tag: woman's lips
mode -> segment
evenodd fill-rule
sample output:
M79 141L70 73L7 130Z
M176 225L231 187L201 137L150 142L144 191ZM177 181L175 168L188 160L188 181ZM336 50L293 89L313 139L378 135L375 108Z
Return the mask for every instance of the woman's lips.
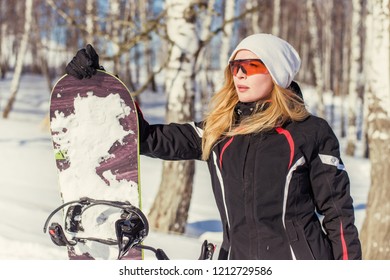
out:
M249 87L242 85L237 85L237 89L239 92L243 92L249 89Z

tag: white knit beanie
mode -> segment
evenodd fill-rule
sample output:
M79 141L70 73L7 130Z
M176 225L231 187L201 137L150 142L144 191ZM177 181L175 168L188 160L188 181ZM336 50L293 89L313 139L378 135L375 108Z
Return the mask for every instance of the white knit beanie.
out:
M243 49L248 50L254 53L262 60L276 84L284 88L287 88L300 68L301 62L299 55L295 49L287 42L280 38L270 34L255 34L247 37L240 42L230 56L229 61L233 60L238 51Z

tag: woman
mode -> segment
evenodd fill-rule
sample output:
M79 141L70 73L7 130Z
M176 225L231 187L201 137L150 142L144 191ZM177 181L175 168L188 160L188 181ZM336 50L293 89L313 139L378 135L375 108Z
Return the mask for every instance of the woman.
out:
M201 159L207 161L211 176L213 190L223 225L223 243L219 255L219 259L361 259L361 249L357 230L354 224L354 212L349 187L349 179L340 157L338 140L325 120L308 114L301 96L291 89L299 89L293 79L300 66L300 58L294 48L284 40L269 34L256 34L243 39L232 53L225 71L225 82L221 90L213 96L209 112L204 121L199 123L159 125L149 125L140 114L140 142L141 154L168 160ZM67 72L80 78L90 76L99 65L96 54L91 46L87 46L87 50L80 51L67 67ZM78 65L80 61L88 61L85 65ZM323 215L321 226L319 214Z

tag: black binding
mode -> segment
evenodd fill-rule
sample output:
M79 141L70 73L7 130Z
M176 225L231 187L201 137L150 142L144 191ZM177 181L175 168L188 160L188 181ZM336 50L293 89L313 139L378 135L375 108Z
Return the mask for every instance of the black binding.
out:
M127 202L101 200L97 200L86 197L80 198L82 199L70 201L56 208L48 217L45 222L43 229L45 234L48 228L51 239L56 246L74 246L79 242L93 241L108 245L118 245L118 259L121 259L132 248L138 248L152 251L158 260L170 260L162 249L157 249L141 244L149 232L149 226L147 218L140 209ZM121 217L115 222L115 231L117 240L96 238L92 237L77 237L77 232L82 231L81 219L82 215L90 208L97 205L105 205L117 208L122 209ZM54 222L48 227L49 222L55 214L67 206L69 206L67 212L65 223L65 227L67 231L73 234L72 240L68 240L62 227L59 223ZM199 260L211 260L215 250L215 245L206 241L202 245Z
M43 231L46 233L50 221L56 213L67 206L69 206L67 213L69 213L70 217L66 219L66 230L75 234L72 240L68 240L62 227L59 223L53 222L49 228L49 234L53 243L59 246L75 246L78 242L93 241L109 245L118 245L118 259L121 259L128 251L130 249L140 244L148 234L149 230L148 222L142 211L128 202L97 200L86 197L80 198L82 199L68 202L55 209L48 217L44 225ZM121 218L116 221L115 225L115 229L117 240L106 239L102 239L91 237L77 237L76 234L81 228L81 217L86 210L97 205L105 205L117 208L122 209L122 213Z

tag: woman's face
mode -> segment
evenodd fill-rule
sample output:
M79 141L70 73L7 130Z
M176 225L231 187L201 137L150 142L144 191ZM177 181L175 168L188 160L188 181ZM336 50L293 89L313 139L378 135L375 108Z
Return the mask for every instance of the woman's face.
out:
M242 66L236 66L236 72L233 76L234 83L235 87L238 97L241 102L253 102L261 100L266 100L270 98L274 85L271 76L266 69L264 72L264 65L260 65L263 69L263 72L260 68L258 72L256 69L257 65L250 65L252 69L251 73L245 70L245 64L242 64ZM248 50L239 50L234 59L235 60L259 59L255 54ZM254 61L255 64L260 62Z

